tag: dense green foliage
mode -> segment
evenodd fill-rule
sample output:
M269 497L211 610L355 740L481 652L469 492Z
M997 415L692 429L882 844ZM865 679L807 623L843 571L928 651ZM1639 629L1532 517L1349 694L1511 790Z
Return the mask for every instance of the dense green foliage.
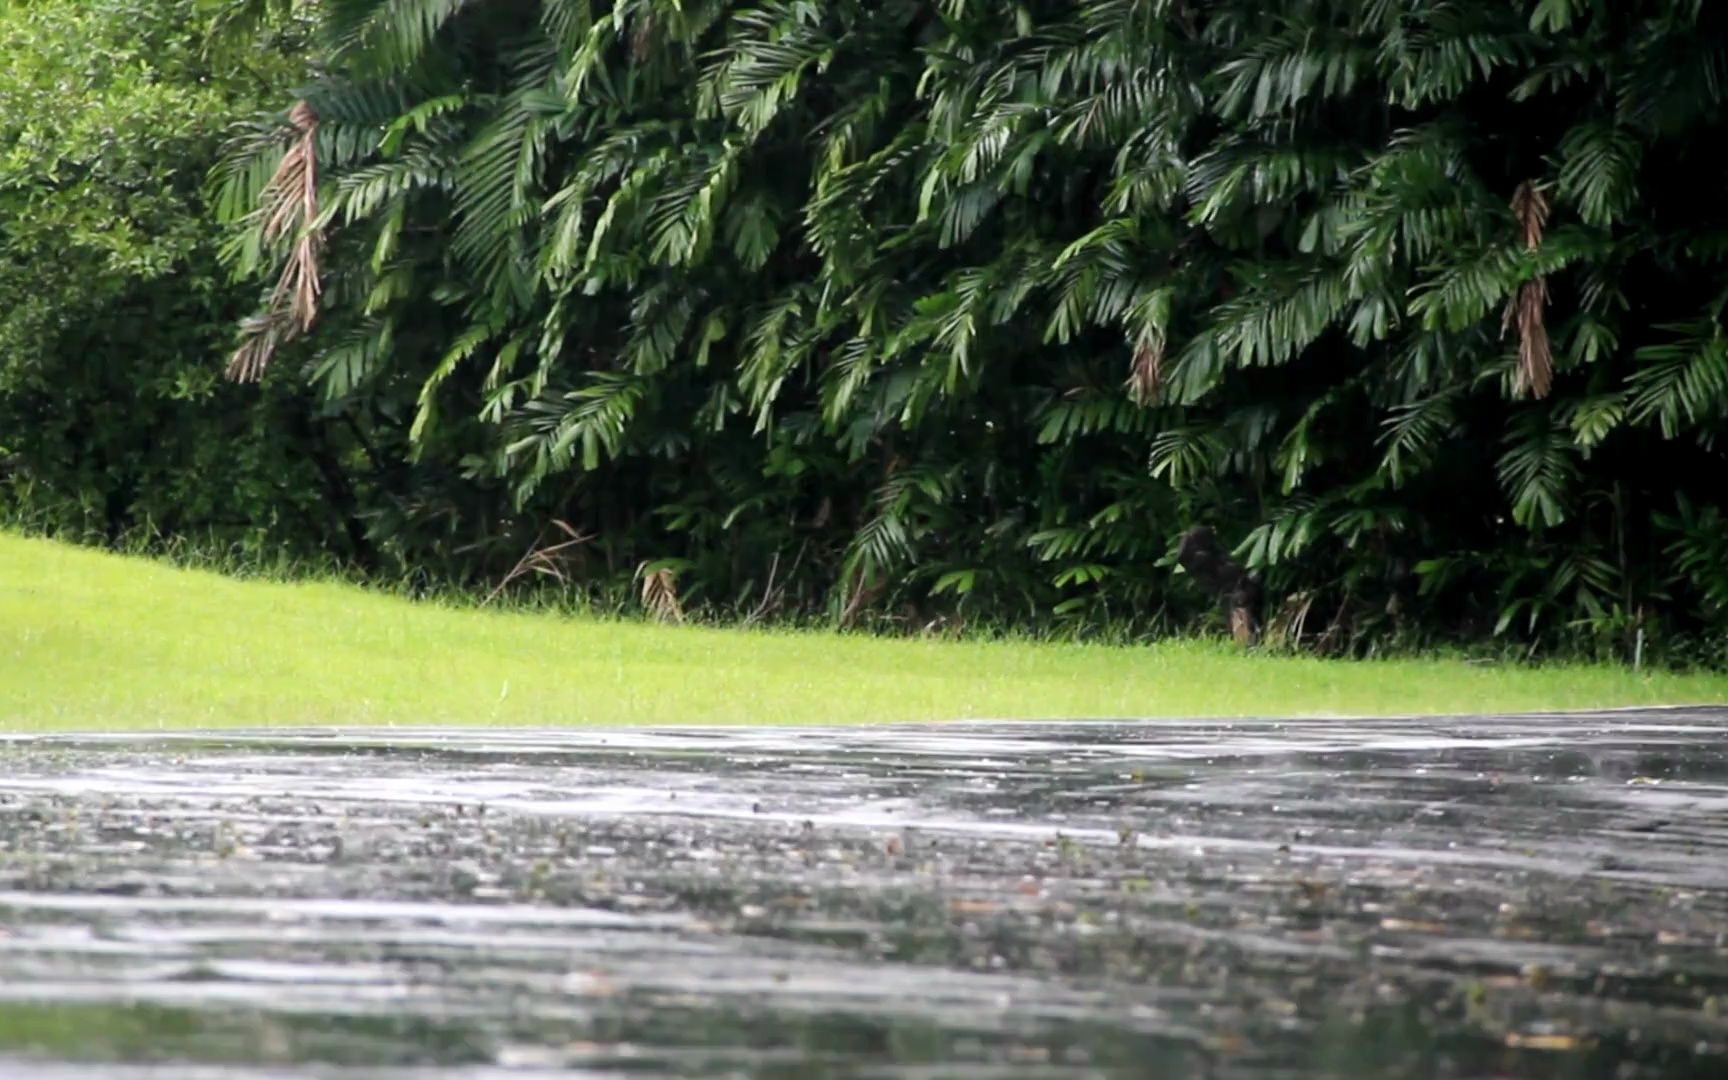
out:
M1728 12L1699 0L1105 0L992 4L953 0L216 0L230 35L311 25L314 75L237 134L211 183L232 269L265 290L229 368L268 400L315 387L348 532L337 546L394 567L490 586L537 540L585 539L559 552L560 571L590 584L643 581L651 605L838 617L1189 625L1214 605L1172 573L1174 543L1190 524L1213 524L1263 578L1271 632L1331 650L1390 640L1492 636L1626 656L1638 647L1720 660L1728 621L1728 540L1721 515L1728 393L1721 163L1713 152L1728 76Z
M908 604L1087 619L1196 609L1171 600L1168 553L1184 526L1207 521L1238 541L1287 627L1340 640L1420 629L1626 645L1637 627L1662 634L1721 630L1728 591L1719 513L1728 373L1720 316L1728 223L1712 196L1724 174L1711 151L1727 75L1724 14L1695 0L1641 3L1390 0L1033 3L803 2L331 2L321 8L328 73L307 89L321 195L323 321L301 342L286 299L266 309L242 355L258 363L283 342L330 400L388 425L398 451L466 474L393 528L452 520L463 539L496 539L555 517L592 532L609 568L676 568L685 592L744 606L774 583L769 600L848 613ZM264 130L229 160L225 205L251 208L288 142ZM276 271L307 212L270 230L255 211L233 249L244 271Z
M264 394L224 383L217 361L253 294L227 281L216 258L221 238L202 190L233 117L284 94L303 68L295 47L214 57L203 48L203 14L188 0L0 0L0 271L0 514L57 532L106 540L149 533L187 536L260 550L289 542L312 548L341 525L316 462L324 452L312 393L286 384Z

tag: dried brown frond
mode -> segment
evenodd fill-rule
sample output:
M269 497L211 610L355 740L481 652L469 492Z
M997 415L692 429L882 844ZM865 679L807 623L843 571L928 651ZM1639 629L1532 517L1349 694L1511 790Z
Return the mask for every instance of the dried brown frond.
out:
M243 323L242 340L227 366L227 378L248 383L260 379L280 344L310 329L317 317L321 286L320 261L324 237L313 227L318 218L316 138L319 118L304 100L290 110L289 121L297 136L259 195L263 237L271 244L293 235L294 242L264 315Z
M1516 323L1520 340L1517 385L1537 398L1544 398L1551 390L1553 370L1551 344L1545 327L1544 312L1548 295L1545 279L1538 277L1526 282L1522 285L1508 309L1508 318Z
M1249 648L1257 642L1259 635L1257 621L1252 611L1244 607L1233 607L1230 612L1230 625L1232 636L1238 645Z
M1545 277L1537 276L1523 283L1508 303L1503 318L1503 330L1516 325L1520 343L1516 386L1538 398L1545 397L1551 389L1553 370L1551 343L1545 327L1545 311L1548 295ZM1542 241L1550 204L1534 181L1526 180L1517 187L1511 202L1511 210L1518 221L1526 251L1537 251Z
M683 622L684 616L677 591L675 571L667 567L651 571L647 571L642 574L641 596L644 607L658 620L664 622Z
M289 310L301 332L308 330L316 318L321 287L319 258L322 247L322 237L314 227L318 217L316 136L318 127L317 116L305 102L298 102L290 114L290 122L300 134L278 171L283 201L293 200L298 203L298 236L277 292L290 295ZM289 221L283 218L278 226L266 234L274 241L287 234Z
M550 523L568 538L553 544L543 535L537 535L523 556L513 568L488 594L483 601L483 605L491 602L516 580L531 573L553 577L561 583L568 584L568 578L561 564L568 558L565 552L587 542L593 536L580 532L565 521L555 519Z
M1268 644L1274 647L1299 648L1306 629L1306 622L1316 600L1316 594L1312 589L1290 593L1279 611L1266 628L1265 637Z
M1156 404L1161 390L1162 366L1165 350L1165 341L1163 335L1155 332L1145 331L1138 336L1130 373L1125 385L1131 398L1137 405L1146 406Z
M291 327L273 311L251 317L243 321L241 342L230 358L225 373L227 378L236 382L256 382L261 378L271 356L280 343L291 334Z
M1520 225L1526 249L1533 251L1539 247L1542 240L1549 209L1548 201L1534 181L1526 180L1517 187L1511 202L1511 208Z

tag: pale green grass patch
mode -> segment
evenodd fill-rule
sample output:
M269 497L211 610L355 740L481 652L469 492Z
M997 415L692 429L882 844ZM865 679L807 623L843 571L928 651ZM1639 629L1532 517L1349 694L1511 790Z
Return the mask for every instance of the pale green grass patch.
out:
M714 629L471 608L408 600L343 584L242 580L50 542L0 535L0 729L23 730L341 724L508 724L839 723L979 718L1206 717L1289 715L1382 715L1512 711L1728 701L1728 675L1641 674L1610 666L1491 667L1442 658L1353 662L1242 654L1219 642L1171 642L1148 646L892 639L809 631Z

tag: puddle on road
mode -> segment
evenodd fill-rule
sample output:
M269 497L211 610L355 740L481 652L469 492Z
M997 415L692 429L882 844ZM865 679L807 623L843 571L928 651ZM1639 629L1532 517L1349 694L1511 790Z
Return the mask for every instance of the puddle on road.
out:
M996 1075L1689 1077L1728 1074L1728 711L1664 711L1469 721L993 724L890 728L319 732L0 738L0 1074L109 1077L310 1076Z

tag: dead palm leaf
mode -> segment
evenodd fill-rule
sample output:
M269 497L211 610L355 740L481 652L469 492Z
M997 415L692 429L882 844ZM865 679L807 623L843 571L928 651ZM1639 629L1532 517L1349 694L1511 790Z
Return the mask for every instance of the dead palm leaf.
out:
M1503 320L1503 329L1516 324L1520 341L1517 386L1538 398L1544 398L1551 390L1553 370L1551 344L1545 326L1545 310L1548 294L1545 278L1539 275L1522 284L1508 303ZM1526 250L1533 253L1541 246L1549 209L1545 195L1533 181L1526 180L1518 186L1511 201L1511 209L1518 222Z
M1521 285L1508 309L1506 319L1516 323L1520 340L1517 382L1520 388L1528 391L1536 398L1544 398L1551 389L1553 375L1551 345L1545 326L1544 311L1548 295L1545 278L1537 277Z
M1527 180L1518 185L1511 202L1511 208L1521 227L1526 250L1535 251L1541 243L1549 210L1549 204L1544 194L1533 181Z
M1306 627L1306 622L1315 602L1316 594L1313 590L1304 590L1290 594L1281 609L1268 625L1265 636L1268 643L1275 647L1295 648L1300 646Z
M243 325L242 338L227 367L227 377L238 382L254 382L261 378L279 345L311 328L316 319L321 288L319 267L324 238L315 226L318 218L316 138L319 118L304 100L291 109L288 122L297 135L259 196L263 238L273 244L293 235L294 241L265 313Z
M542 536L537 536L527 551L513 568L488 594L483 601L483 605L491 603L514 581L529 574L537 574L553 577L562 584L568 584L568 578L561 565L567 550L581 545L592 539L591 535L579 531L563 520L555 519L551 523L568 538L558 543L550 543Z
M641 573L642 581L641 596L644 607L660 622L682 622L684 617L676 585L676 573L670 566L650 570L644 563Z
M1165 341L1162 334L1145 330L1139 335L1130 373L1126 383L1130 398L1138 405L1144 406L1156 403L1161 387Z

